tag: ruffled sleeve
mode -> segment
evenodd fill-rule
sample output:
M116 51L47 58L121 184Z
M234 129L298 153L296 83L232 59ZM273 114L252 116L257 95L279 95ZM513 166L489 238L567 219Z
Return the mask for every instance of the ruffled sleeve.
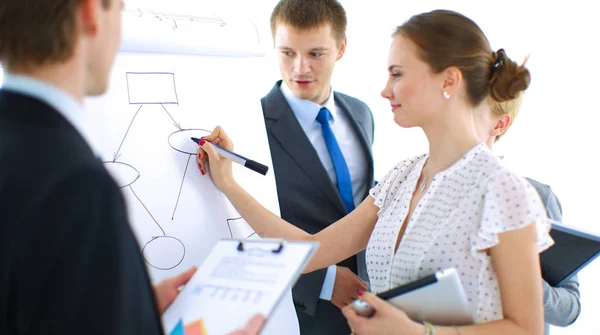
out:
M408 176L418 162L426 157L426 155L422 155L399 162L393 169L389 171L381 181L374 187L370 190L369 194L374 200L374 204L382 210L385 206L387 202L395 197L400 188L399 186L405 182Z
M499 169L489 182L483 200L483 209L479 228L471 242L471 252L479 252L490 248L499 244L498 234L509 231L520 229L533 222L536 226L536 237L537 251L541 252L551 246L554 242L549 234L551 226L546 216L546 212L539 196L534 187L524 179L504 169Z

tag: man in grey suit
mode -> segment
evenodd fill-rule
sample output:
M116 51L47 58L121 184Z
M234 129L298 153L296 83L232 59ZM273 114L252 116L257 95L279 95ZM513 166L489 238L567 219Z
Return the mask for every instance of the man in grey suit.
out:
M545 334L549 335L549 325L564 327L572 324L579 316L581 307L580 302L579 282L576 275L554 287L549 285L545 280L542 280L543 290L545 328ZM533 179L526 178L534 187L540 196L546 209L548 218L554 221L562 223L562 207L559 200L549 186Z
M554 287L550 285L542 278L545 327L545 334L549 335L549 325L565 327L575 322L580 313L580 295L578 278L575 276ZM504 135L518 114L522 99L522 95L512 100L500 103L493 101L484 102L476 112L476 126L480 139L486 142L489 148L493 150L493 145ZM562 222L562 208L558 199L549 186L530 178L526 178L539 194L546 209L548 218L558 222Z
M282 218L311 234L315 234L345 216L366 197L373 184L373 162L371 152L373 137L373 120L370 108L357 99L332 90L330 81L335 64L343 56L346 45L346 16L343 8L336 0L281 0L271 15L271 27L283 80L276 83L272 89L261 101L272 156ZM367 278L363 252L334 266L302 276L293 289L293 295L302 334L348 334L350 330L340 308L353 301L359 290L367 290Z

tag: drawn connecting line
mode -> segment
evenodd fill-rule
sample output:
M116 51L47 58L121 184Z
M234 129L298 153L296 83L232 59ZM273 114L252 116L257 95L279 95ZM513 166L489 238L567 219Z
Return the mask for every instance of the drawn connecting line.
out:
M123 11L127 14L140 18L146 18L155 19L159 21L172 24L173 30L178 28L177 22L207 23L212 24L216 24L224 28L227 24L224 19L214 13L210 15L193 15L173 13L153 11L154 10L144 10L140 8L130 8L128 7Z
M160 270L169 270L175 268L182 262L185 257L185 246L180 240L175 237L166 235L165 231L136 193L131 185L129 185L130 190L152 219L162 232L163 236L154 236L142 247L142 254L145 261L151 266ZM164 253L164 250L169 250L169 253Z
M114 153L112 162L115 162L120 158L121 154L121 150L124 143L139 113L143 107L143 105L140 105L128 127L124 136L116 152ZM181 126L180 123L176 122L175 120L165 107L161 103L161 106L163 109L171 119L173 121L173 125L178 129L181 130Z
M133 117L117 150L113 156L113 160L104 162L105 166L117 180L121 189L128 188L135 198L159 229L162 235L152 236L149 242L145 243L142 249L143 258L151 267L161 270L169 270L179 266L185 257L186 249L184 244L176 237L167 235L164 229L135 191L133 185L140 177L140 172L131 165L117 160L121 157L121 151L133 125L144 105L160 105L167 114L177 129L181 129L180 125L163 105L178 104L178 100L173 73L154 72L148 73L127 72L126 76L128 92L128 100L131 105L140 105ZM147 87L152 87L152 91L156 90L161 93L148 94Z
M169 146L176 151L188 155L187 163L183 175L176 203L172 216L172 220L174 220L184 183L190 162L196 155L198 148L197 144L192 141L190 137L200 137L208 135L212 132L208 130L199 128L195 129L180 129L170 134L168 140Z
M173 209L172 220L174 220L175 215L178 205L180 199L181 193L183 186L186 174L187 174L187 171L192 155L189 155L188 158L184 173L181 183L177 198L177 199L174 210Z
M169 270L179 265L183 260L185 256L185 246L179 239L167 235L164 230L138 195L133 188L133 184L139 179L140 175L139 171L133 166L122 162L104 161L105 166L111 175L115 176L119 188L129 190L148 214L152 221L157 225L163 236L153 236L151 240L144 245L142 254L146 262L152 267L163 270ZM151 262L150 259L155 259L158 257L153 257L154 254L159 254L158 261ZM168 255L160 255L165 250L172 251ZM154 244L150 245L151 241Z
M144 106L140 105L128 127L124 137L119 146L118 150L114 153L113 158L113 163L117 161L120 156L120 151L131 128L138 114L142 108Z
M229 231L231 239L239 239L246 240L257 234L253 232L248 235L250 228L241 216L240 217L227 219L227 224ZM236 229L234 234L234 229L232 229L232 224ZM244 229L247 232L243 232Z
M190 137L200 137L210 135L210 131L202 128L184 129L181 125L173 116L166 106L179 104L175 82L174 74L163 72L126 72L129 105L139 105L139 106L130 123L121 142L111 161L105 162L106 166L118 180L120 188L127 188L133 195L160 231L162 235L152 236L150 240L144 244L142 251L144 259L151 267L161 270L170 270L182 263L186 254L186 248L182 241L173 236L169 236L166 231L135 191L133 185L140 177L140 172L131 165L119 161L124 144L135 122L139 119L138 115L145 105L159 105L169 118L176 130L168 136L168 144L173 150L188 156L172 215L172 221L175 217L190 163L197 152L198 148L197 144L192 141ZM242 218L227 219L231 238L236 238L236 234L243 234L245 240L255 235Z
M135 197L144 208L149 215L159 228L164 236L166 236L166 234L164 230L160 224L157 221L148 209L147 207L142 201L137 194L136 194L131 185L128 185L129 188ZM153 237L153 239L155 238L157 237Z
M180 130L182 130L181 125L179 122L175 121L175 120L169 112L162 103L160 105L163 109L168 115L171 119L173 123L174 126Z

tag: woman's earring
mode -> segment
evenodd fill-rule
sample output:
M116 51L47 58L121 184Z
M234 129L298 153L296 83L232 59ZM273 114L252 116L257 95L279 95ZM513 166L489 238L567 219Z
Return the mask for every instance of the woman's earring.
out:
M448 100L450 99L450 96L445 90L442 94L445 99Z

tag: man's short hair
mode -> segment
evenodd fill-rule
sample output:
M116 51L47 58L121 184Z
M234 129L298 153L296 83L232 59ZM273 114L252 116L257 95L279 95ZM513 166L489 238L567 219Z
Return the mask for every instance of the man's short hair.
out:
M76 41L76 12L81 2L80 0L1 0L0 5L0 60L8 65L15 64L40 65L50 62L62 62L72 57ZM114 0L100 0L104 8L109 8Z
M345 10L337 0L281 0L276 6L271 15L271 29L273 36L275 35L277 24L285 24L299 30L308 30L320 27L329 23L336 41L340 46L346 35L347 18Z
M519 112L523 99L523 94L522 92L514 99L502 102L495 101L495 100L489 97L487 98L487 102L491 111L493 115L498 116L502 115L507 114L511 117L511 121L509 127L513 124ZM505 134L508 128L504 132L496 137L494 141L497 141Z

